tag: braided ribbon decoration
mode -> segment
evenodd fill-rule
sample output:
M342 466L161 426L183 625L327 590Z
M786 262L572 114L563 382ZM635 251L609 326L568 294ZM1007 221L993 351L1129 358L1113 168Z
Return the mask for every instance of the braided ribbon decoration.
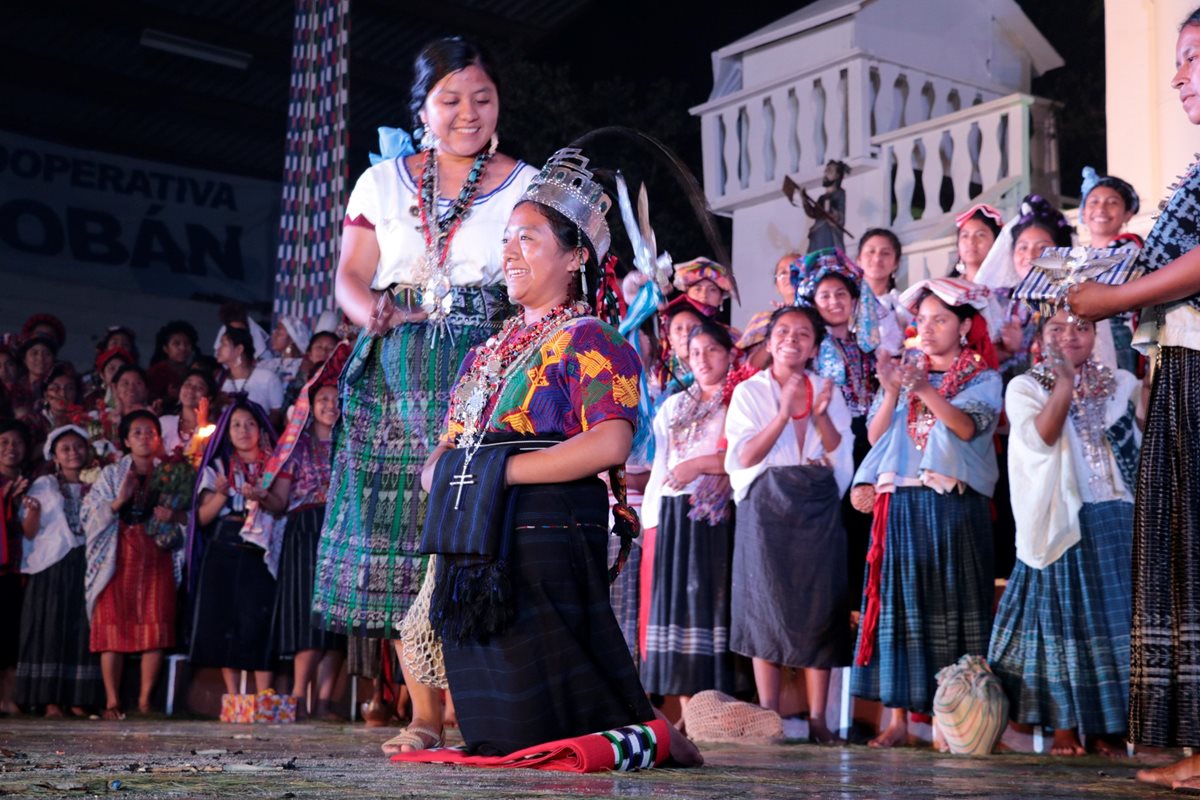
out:
M641 525L638 515L627 502L627 491L624 465L609 469L611 491L616 501L612 508L614 523L613 533L622 539L615 562L609 568L609 583L615 582L626 564L633 541L640 535Z

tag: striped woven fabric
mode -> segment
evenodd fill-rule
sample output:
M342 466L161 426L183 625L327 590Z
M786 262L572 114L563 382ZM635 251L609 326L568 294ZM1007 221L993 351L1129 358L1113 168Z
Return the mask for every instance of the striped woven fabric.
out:
M1098 258L1125 256L1121 260L1105 268L1097 265L1097 273L1087 278L1108 285L1121 285L1138 276L1142 270L1137 257L1139 251L1136 247L1116 248L1077 248L1061 247L1045 249L1039 259L1061 259L1064 265L1068 259L1078 262L1079 251L1086 250L1088 262ZM1045 313L1054 313L1051 309L1061 306L1070 284L1065 280L1070 270L1065 267L1055 270L1040 269L1036 264L1016 288L1012 297L1022 300ZM1082 271L1085 276L1090 270L1086 267Z
M276 320L285 315L312 321L332 305L332 288L347 197L348 165L347 157L348 129L349 0L296 0L296 8L278 250L273 312Z

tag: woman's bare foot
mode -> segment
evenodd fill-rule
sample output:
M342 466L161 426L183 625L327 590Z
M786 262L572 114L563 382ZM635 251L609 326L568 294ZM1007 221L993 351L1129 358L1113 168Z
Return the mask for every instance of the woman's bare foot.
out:
M373 699L370 703L364 703L362 708L361 713L367 727L382 727L387 725L392 716L392 709L381 700L377 700Z
M865 744L869 747L903 747L908 744L908 723L905 719L897 723L893 717L893 722L873 739Z
M1194 778L1200 778L1200 753L1162 767L1139 770L1136 775L1139 781L1166 786L1173 786L1177 783L1187 782Z
M65 717L63 710L58 704L47 704L44 716L47 718L52 718L56 719Z
M88 713L83 707L79 706L73 706L69 709L71 717L83 718L88 718Z
M951 749L945 738L944 733L935 720L931 725L932 733L932 746L937 752L944 753L950 753Z
M1075 730L1071 729L1055 729L1050 750L1051 755L1060 756L1085 756L1086 751L1079 739Z

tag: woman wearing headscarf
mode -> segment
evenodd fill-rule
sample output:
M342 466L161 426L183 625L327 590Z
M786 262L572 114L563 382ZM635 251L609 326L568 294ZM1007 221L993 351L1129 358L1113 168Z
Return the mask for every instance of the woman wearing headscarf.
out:
M21 645L16 677L16 695L19 705L43 709L46 717L62 717L66 708L75 716L82 716L87 708L99 705L104 696L99 659L91 650L84 582L86 563L82 505L90 486L82 481L81 472L92 461L87 432L74 424L53 429L46 439L44 456L55 470L33 481L21 511L25 542L21 568L28 578L21 618Z

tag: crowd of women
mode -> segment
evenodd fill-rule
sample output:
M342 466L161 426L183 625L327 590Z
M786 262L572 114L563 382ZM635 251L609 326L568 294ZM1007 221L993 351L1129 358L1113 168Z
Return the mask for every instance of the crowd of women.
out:
M813 741L837 741L825 718L831 670L852 665L851 692L890 709L872 746L904 745L910 718L932 713L937 672L965 655L985 656L1009 697L1012 721L1054 730L1054 754L1116 749L1123 741L1196 746L1196 576L1192 407L1193 302L1135 313L1196 294L1194 167L1146 243L1121 231L1139 208L1138 194L1121 178L1085 173L1077 230L1045 198L1028 196L1013 217L980 203L957 215L957 256L947 275L896 286L903 243L883 227L864 232L853 257L835 248L784 254L770 267L780 299L739 331L724 323L736 286L730 269L705 257L673 266L674 298L643 263L621 285L631 309L657 296L656 318L622 335L608 221L612 197L577 149L559 151L540 171L498 152L499 84L488 56L467 40L434 41L417 58L411 104L419 147L403 135L358 181L349 199L335 294L358 338L284 318L269 336L237 306L224 307L213 358L204 357L187 322L164 326L145 370L129 330L109 329L86 376L55 357L66 335L59 319L36 314L0 356L6 409L0 428L0 496L4 502L0 592L23 613L4 622L5 707L119 717L123 656L142 653L138 710L147 710L164 651L184 645L194 667L219 667L231 694L240 670L271 687L280 657L292 657L296 695L314 683L315 713L326 714L341 662L380 685L396 669L412 702L411 723L383 749L408 753L441 745L445 718L455 718L472 753L502 754L553 739L647 722L657 713L649 701L718 689L778 710L792 680L803 679ZM1080 243L1146 271L1127 291L1087 283L1063 297L1017 295L1039 253ZM185 503L162 489L169 452L191 455L199 471ZM1200 15L1182 27L1177 89L1200 92L1189 48L1200 43ZM1134 332L1157 322L1157 371L1133 348ZM1200 766L1188 759L1150 779L1187 780ZM674 757L695 764L700 756L672 727ZM635 590L610 594L609 581L624 563ZM378 691L368 717L388 718ZM646 537L631 552L639 516ZM996 607L995 578L1008 580Z
M323 652L334 662L315 693L327 706L343 643L312 627L303 606L309 596L320 520L329 479L328 445L336 418L337 317L326 316L313 331L294 318L281 320L269 338L238 303L224 307L214 357L202 356L197 331L188 321L173 321L160 329L145 368L132 330L114 326L99 336L93 370L85 372L57 355L67 336L63 322L50 314L34 314L0 351L2 365L0 440L4 452L2 577L5 596L3 710L122 719L122 675L126 654L141 654L137 711L146 714L166 653L183 650L197 666L223 667L230 691L234 669L273 670L280 656L296 659L294 691L305 692ZM285 392L306 394L293 404L283 439L275 446ZM260 507L272 523L240 534L251 509ZM264 468L274 462L272 480L263 481ZM252 639L259 652L243 648Z

